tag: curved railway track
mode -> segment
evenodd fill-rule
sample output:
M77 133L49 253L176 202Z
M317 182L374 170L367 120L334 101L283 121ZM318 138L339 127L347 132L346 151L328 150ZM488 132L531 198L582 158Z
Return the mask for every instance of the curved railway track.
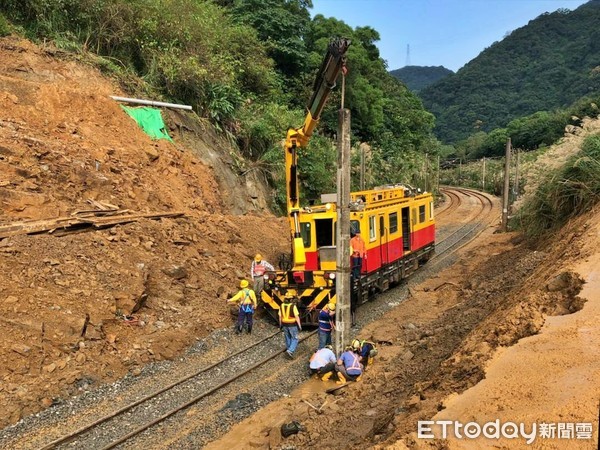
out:
M436 212L436 218L442 217L456 210L461 204L461 199L459 195L454 191L450 189L445 188L439 189L443 195L449 200L443 204L441 209Z
M195 405L196 409L201 410L204 418L194 417L194 428L202 427L202 420L213 421L220 410L236 398L235 393L240 391L239 386L244 387L244 378L255 371L263 370L262 378L284 376L288 366L300 363L300 354L295 362L282 358L276 367L275 373L265 366L284 352L281 335L279 331L269 334L248 346L241 349L163 385L146 394L119 407L116 401L110 413L100 414L91 410L72 418L68 424L59 423L34 429L20 439L5 443L10 448L34 448L43 450L69 448L103 449L122 448L144 448L148 446L166 448L177 444L178 440L192 433L186 421L178 417L185 417L182 412ZM442 228L436 246L436 253L427 266L427 270L418 272L419 278L423 277L442 261L472 240L493 222L493 201L489 196L469 189L443 187L442 192L449 198L450 204L435 215L444 217L469 203L468 213L463 216L464 222ZM158 429L169 420L169 428L180 427L182 431L168 432ZM306 341L317 332L313 331L300 336L301 341ZM160 435L162 442L158 442L153 435ZM236 384L229 392L223 392Z

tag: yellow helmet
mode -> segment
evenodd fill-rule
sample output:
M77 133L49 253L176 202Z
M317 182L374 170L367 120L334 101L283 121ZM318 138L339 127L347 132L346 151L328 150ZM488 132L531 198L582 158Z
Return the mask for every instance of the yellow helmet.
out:
M247 288L249 284L248 285L248 281L244 279L240 281L240 288L242 289Z
M327 307L330 311L334 312L336 308L336 305L333 303L329 303L328 302Z
M256 254L254 259L257 263L258 262L262 261L262 255L260 254Z
M361 347L361 343L358 339L354 339L351 344L352 349L356 351L359 351Z

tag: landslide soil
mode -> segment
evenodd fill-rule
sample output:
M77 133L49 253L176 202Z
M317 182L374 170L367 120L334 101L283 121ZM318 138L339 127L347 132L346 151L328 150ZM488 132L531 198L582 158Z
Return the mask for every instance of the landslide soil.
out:
M0 240L0 404L0 428L92 386L118 379L129 372L136 374L145 363L173 358L197 339L232 322L224 299L236 290L240 279L248 276L251 259L257 251L272 261L288 248L286 224L266 211L268 192L253 179L237 173L232 149L192 114L164 113L175 143L151 140L109 95L126 96L117 85L90 66L50 47L41 48L14 36L0 40L0 226L69 216L76 212L110 204L129 214L183 212L181 218L145 219L92 231L14 235ZM122 320L143 301L132 323Z

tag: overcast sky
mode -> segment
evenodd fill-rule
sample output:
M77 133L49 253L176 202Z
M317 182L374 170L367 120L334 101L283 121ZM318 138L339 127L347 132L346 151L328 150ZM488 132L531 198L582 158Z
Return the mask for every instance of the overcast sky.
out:
M552 12L562 8L573 10L588 0L313 0L312 15L321 14L339 19L354 28L358 26L370 26L379 32L381 39L377 44L382 58L388 62L388 70L394 70L407 65L430 66L443 66L451 70L456 71L493 43L502 39L507 33L523 26L545 12ZM408 56L406 46L411 47Z

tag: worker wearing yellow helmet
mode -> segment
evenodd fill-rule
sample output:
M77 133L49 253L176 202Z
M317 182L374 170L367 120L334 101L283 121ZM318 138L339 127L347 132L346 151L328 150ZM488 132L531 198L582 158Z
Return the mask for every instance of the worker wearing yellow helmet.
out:
M253 281L253 286L256 296L260 298L261 293L264 288L264 276L265 272L270 271L274 271L274 267L270 263L263 259L263 256L259 253L257 253L254 258L251 264L251 277Z
M239 303L238 318L237 317L236 333L239 334L243 331L244 326L244 322L246 322L248 335L251 333L253 324L253 315L257 305L257 301L255 293L252 289L249 288L249 284L246 279L241 280L239 285L240 289L236 295L226 301L229 303Z
M372 365L374 358L378 353L378 351L374 343L369 341L364 340L354 339L351 344L352 350L358 354L361 358L361 362L366 370L369 365Z
M323 307L319 313L318 318L319 327L318 332L318 349L322 349L327 345L332 345L332 332L335 328L335 303L328 303Z
M286 348L286 353L289 359L293 359L295 351L299 341L298 334L302 328L301 325L300 315L296 303L296 296L290 292L287 292L284 297L279 309L279 324L284 333Z

